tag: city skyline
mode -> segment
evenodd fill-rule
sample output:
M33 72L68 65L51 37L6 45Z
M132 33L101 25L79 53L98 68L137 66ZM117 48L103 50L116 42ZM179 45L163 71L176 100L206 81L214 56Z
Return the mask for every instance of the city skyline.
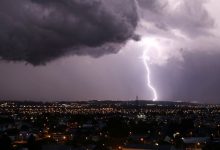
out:
M78 101L85 100L132 100L138 95L139 99L148 100L153 99L152 89L147 84L147 74L150 70L151 85L157 92L158 100L185 101L196 101L202 103L219 103L220 95L220 46L219 41L220 31L218 1L194 0L190 1L178 0L119 0L115 1L109 0L86 0L82 2L78 0L61 1L23 0L16 2L12 0L1 0L0 5L0 71L1 75L0 82L0 100L28 100L51 101L74 100ZM146 66L143 62L144 57L150 69L146 71Z

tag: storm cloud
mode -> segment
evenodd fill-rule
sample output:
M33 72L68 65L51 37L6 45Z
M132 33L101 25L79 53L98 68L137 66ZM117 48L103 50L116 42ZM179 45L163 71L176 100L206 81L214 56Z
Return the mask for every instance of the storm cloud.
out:
M137 25L138 18L133 0L119 0L115 1L109 0L67 0L63 1L57 0L22 0L18 1L10 0L0 0L0 58L4 60L13 61L24 61L36 65L43 64L47 62L66 55L90 55L96 57L110 53L117 53L123 44L125 44L128 39L133 39L137 40L138 36L134 34L135 29Z
M158 48L155 50L149 50L152 75L153 84L158 91L159 97L164 100L182 100L186 101L213 102L217 102L220 96L218 91L220 83L219 76L220 73L219 68L220 45L219 41L220 31L218 10L214 6L219 2L202 0L166 0L162 1L158 0L139 0L141 15L140 27L138 29L139 33L149 39L154 39L155 42ZM140 40L140 44L144 45L142 49L146 48L147 43L145 45Z
M0 83L0 99L60 100L86 100L97 99L126 100L133 99L137 96L141 99L152 99L152 92L145 82L147 73L144 64L140 58L145 50L148 49L149 66L151 70L151 82L157 91L159 100L171 100L194 101L210 103L212 102L219 103L220 95L219 89L220 85L220 44L219 40L220 34L220 16L219 1L213 0L101 0L0 0L0 58L7 61L0 61L0 70L1 74ZM33 65L26 65L25 61ZM116 53L116 55L104 55Z
M158 0L139 0L139 4L142 9L142 15L143 21L148 23L148 31L152 32L149 28L149 24L150 24L155 27L154 28L161 32L163 31L166 32L171 32L174 30L178 30L182 33L186 35L188 37L193 38L204 35L210 35L209 31L214 27L214 21L212 17L211 17L205 7L206 0L194 0L190 1L182 0L162 0L164 1Z
M153 39L160 45L160 49L157 50L158 56L151 59L151 63L155 63L159 65L165 65L169 61L173 59L177 59L183 62L185 57L184 58L184 53L195 51L197 53L215 53L220 51L216 51L220 46L217 32L215 31L216 27L216 21L207 9L206 6L208 2L205 0L195 0L191 1L179 0L166 0L162 1L158 0L139 0L138 2L140 7L139 12L141 18L138 26L137 33L144 37Z

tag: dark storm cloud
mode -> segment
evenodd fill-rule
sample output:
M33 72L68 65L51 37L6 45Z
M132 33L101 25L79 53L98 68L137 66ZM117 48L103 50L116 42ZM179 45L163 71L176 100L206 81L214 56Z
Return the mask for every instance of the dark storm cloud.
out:
M42 64L65 55L75 54L80 55L90 55L96 57L110 53L117 53L122 45L130 38L137 40L138 38L134 33L137 24L138 16L137 18L136 7L132 0L119 0L115 1L109 0L67 0L63 1L57 0L22 0L18 1L10 0L1 0L0 3L0 55L1 59L12 61L25 61L35 65Z

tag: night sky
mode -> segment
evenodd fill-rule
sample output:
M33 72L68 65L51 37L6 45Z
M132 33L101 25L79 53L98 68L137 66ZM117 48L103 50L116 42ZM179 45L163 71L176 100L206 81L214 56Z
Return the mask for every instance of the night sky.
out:
M214 0L102 0L8 0L0 0L0 100L37 100L46 101L69 100L73 101L98 99L99 100L132 100L137 96L141 99L152 99L152 92L147 85L147 71L142 60L145 51L150 73L151 83L158 93L158 100L187 101L193 101L209 103L220 103L220 16L219 1Z

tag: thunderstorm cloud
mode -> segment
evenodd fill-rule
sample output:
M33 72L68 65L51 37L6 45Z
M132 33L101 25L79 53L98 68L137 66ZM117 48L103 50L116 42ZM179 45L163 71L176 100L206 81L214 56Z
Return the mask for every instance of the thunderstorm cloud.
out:
M139 0L139 4L142 9L142 16L144 21L153 26L158 30L167 31L179 30L187 36L190 37L195 37L203 35L209 35L209 29L213 28L214 24L214 21L204 6L206 2L205 0L194 0L190 1L184 0L162 0L164 1L156 0ZM149 29L149 25L148 28Z
M218 2L214 1L200 0L163 0L165 1L157 0L139 0L140 12L141 18L140 25L138 29L139 34L156 39L156 40L160 46L157 52L160 54L151 56L151 65L153 72L153 82L159 93L161 98L164 99L191 101L193 100L202 102L213 101L217 102L220 96L218 91L220 82L219 77L220 73L219 66L220 46L219 39L220 35L219 20L219 12L215 6Z
M0 80L0 98L27 99L40 99L54 100L67 99L74 100L105 99L126 100L134 98L137 94L140 99L152 99L152 93L146 85L146 71L143 63L140 58L149 43L157 46L149 50L149 64L151 71L151 80L158 93L159 100L177 100L207 102L219 102L220 94L219 90L220 86L220 16L219 1L215 0L0 0L0 59L2 59L0 66L1 77ZM26 62L38 66L26 65ZM116 53L116 55L104 55ZM48 64L41 66L41 64Z
M194 0L190 1L182 0L166 0L162 1L158 0L139 0L140 12L140 18L139 26L137 32L139 34L146 37L150 37L156 39L160 46L160 50L161 55L153 58L152 62L158 64L166 64L169 60L174 58L184 62L184 53L190 53L194 52L201 53L211 53L220 52L219 50L215 51L220 48L219 39L219 33L217 32L218 28L216 25L216 19L210 13L207 8L207 0Z
M4 60L15 61L24 61L36 65L43 64L47 62L66 55L90 55L96 57L110 53L117 53L126 42L129 39L137 40L138 36L134 34L135 29L137 25L138 18L133 0L119 0L115 1L109 0L32 0L21 0L17 1L13 0L0 0L0 58Z

